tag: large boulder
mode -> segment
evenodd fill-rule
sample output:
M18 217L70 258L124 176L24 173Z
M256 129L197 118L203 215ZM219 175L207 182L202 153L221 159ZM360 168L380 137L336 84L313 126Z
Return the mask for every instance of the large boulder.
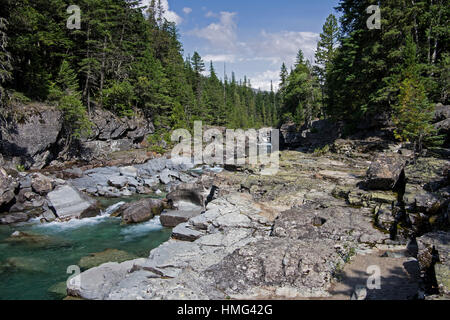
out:
M29 105L24 108L17 107L17 112L22 113L23 121L15 121L12 117L0 122L0 149L2 154L8 157L20 157L27 167L38 169L42 168L57 156L52 153L53 147L57 144L61 129L63 120L61 111L53 107L35 104Z
M136 147L144 140L145 136L154 132L153 124L142 115L138 114L132 117L128 117L120 118L108 110L96 109L93 113L90 120L93 123L91 136L78 142L77 146L71 149L76 149L77 152L62 153L58 156L63 159L68 159L75 157L88 161L94 160L109 160L108 155L119 152L128 151Z
M94 201L78 191L73 187L69 185L64 185L58 187L47 195L49 201L49 205L56 214L60 219L81 218L96 216L99 212L96 201Z
M4 169L0 167L0 208L11 203L15 196L15 190L18 186L19 185L17 181L7 173Z
M417 212L424 213L431 215L438 213L444 209L449 198L448 194L445 191L449 183L448 176L448 169L450 166L450 161L442 159L430 158L418 158L416 163L406 166L405 170L406 184L403 199L406 209L410 212Z
M45 195L49 193L53 189L54 185L53 181L49 178L40 173L36 173L32 175L31 184L31 186L34 192L40 195Z
M369 189L378 190L392 190L399 180L400 179L406 165L406 160L400 156L394 155L380 154L374 159L369 168L367 174L366 185Z
M284 123L280 128L281 147L285 148L295 148L300 146L301 144L301 137L302 139L300 128L293 122L286 122L288 123Z
M450 294L450 233L441 231L426 234L419 238L417 238L417 244L418 250L417 257L422 274L426 283L427 284L432 286L434 281L436 280L439 290L441 294ZM434 273L436 279L432 279Z
M96 109L93 113L91 119L94 126L92 135L89 140L98 140L102 141L113 140L124 138L128 138L132 140L132 142L139 142L143 140L146 135L154 132L153 124L146 119L141 115L137 115L133 117L120 118L108 110Z
M163 226L166 227L170 228L175 227L180 224L188 221L192 218L200 215L202 211L202 209L194 209L192 210L169 210L162 213L160 217L160 221Z
M127 224L138 223L147 221L151 219L156 215L160 214L167 206L166 202L160 199L142 199L142 200L135 202L127 204L121 207L121 213L123 222Z
M205 208L205 198L204 191L198 187L193 188L180 188L173 191L168 194L167 198L171 204L175 207L179 209L190 207L196 207Z
M300 147L312 150L332 144L341 134L341 127L339 123L335 123L328 120L314 120L307 126L300 127L292 122L288 122L282 125L280 129L281 147L285 149L294 149Z

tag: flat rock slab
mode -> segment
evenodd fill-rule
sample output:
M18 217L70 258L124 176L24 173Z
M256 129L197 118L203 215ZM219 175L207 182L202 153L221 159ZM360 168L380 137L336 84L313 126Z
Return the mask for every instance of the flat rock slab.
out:
M74 188L67 185L58 187L47 195L51 205L55 211L58 217L63 219L68 218L82 218L91 216L95 216L99 212L96 209L96 202L90 199L83 195Z
M194 230L188 227L188 223L182 223L175 227L172 232L172 237L179 240L186 241L194 241L198 239L202 236L205 235L201 232L196 230Z
M285 237L296 239L330 239L336 241L348 241L358 243L366 243L373 244L382 243L389 238L389 234L382 233L373 227L373 216L370 209L344 207L334 206L336 207L324 208L305 205L304 206L286 211L281 213L275 222L273 229L272 236Z
M200 208L193 210L169 210L162 213L160 217L161 224L165 227L173 228L182 223L184 223L188 221L188 220L201 214L203 210Z
M101 300L106 299L111 289L124 279L128 273L132 270L135 264L143 263L146 259L138 259L129 261L121 263L107 263L97 267L88 270L70 279L67 286L67 291L69 295L91 300Z

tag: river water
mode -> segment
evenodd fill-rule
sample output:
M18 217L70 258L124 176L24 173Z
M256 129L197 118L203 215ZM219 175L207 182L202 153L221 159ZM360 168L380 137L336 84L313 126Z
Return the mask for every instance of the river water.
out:
M121 219L108 216L110 212L120 202L128 202L137 200L136 197L118 199L101 199L100 201L104 209L103 214L97 217L71 221L64 223L55 223L41 224L37 219L23 224L11 226L0 226L0 299L4 300L15 299L62 299L61 295L48 290L56 285L66 281L71 274L66 273L68 266L77 265L81 258L87 256L92 253L101 252L107 249L116 249L125 251L137 257L148 257L150 250L158 246L169 239L171 235L171 230L161 226L158 216L147 222L135 225L121 225ZM33 243L13 243L7 240L14 231L21 231L44 237L44 240Z

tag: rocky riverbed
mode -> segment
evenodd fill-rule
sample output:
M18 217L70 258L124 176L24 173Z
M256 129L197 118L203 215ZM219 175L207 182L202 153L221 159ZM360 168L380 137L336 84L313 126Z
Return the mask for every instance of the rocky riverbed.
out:
M138 257L119 251L117 259L108 259L111 250L94 252L83 260L83 265L91 267L72 279L66 291L69 296L86 299L378 299L449 299L449 170L448 149L444 148L426 151L416 159L408 146L393 142L389 128L340 139L339 124L329 128L323 121L315 121L310 130L295 129L292 125L281 127L282 143L291 150L280 151L279 172L270 176L260 174L264 167L245 165L224 166L226 168L194 167L190 162L162 157L124 165L66 167L62 165L27 173L8 168L0 170L0 209L0 223L12 226L37 218L43 223L73 221L102 213L98 198L119 199L132 196L144 197L116 207L112 216L121 219L121 225L139 225L157 218L163 227L171 228L171 239L154 248L147 257ZM381 287L376 289L365 288L374 266L379 271ZM437 113L436 122L440 127L448 116L446 107ZM10 238L14 239L24 234L13 233Z
M215 188L214 197L205 200L206 208L187 215L177 212L185 218L173 223L172 239L151 251L149 257L118 263L108 263L85 271L67 288L70 295L87 299L205 299L326 298L359 299L362 295L358 293L356 283L365 283L370 275L366 271L368 266L379 265L381 270L381 285L384 291L372 291L363 297L382 299L403 299L448 297L448 185L449 160L423 157L414 163L410 153L399 145L389 143L373 150L373 144L361 143L340 140L331 148L333 152L309 153L294 151L283 151L280 155L280 171L274 176L261 176L258 168L244 166L233 172L229 171L214 174L203 180L200 188L198 184L180 184L177 189L184 200L203 199L209 189ZM342 152L342 145L349 146Z

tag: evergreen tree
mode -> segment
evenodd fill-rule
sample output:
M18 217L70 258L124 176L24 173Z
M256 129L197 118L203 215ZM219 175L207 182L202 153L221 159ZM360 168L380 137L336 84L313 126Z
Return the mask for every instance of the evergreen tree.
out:
M57 102L58 108L62 110L64 114L64 129L69 138L67 141L67 146L69 146L72 138L78 138L89 135L91 131L91 122L90 122L85 108L81 100L81 95L78 84L76 74L68 62L64 60L55 81L51 83L49 98Z
M428 101L422 79L419 73L417 58L417 48L410 34L406 40L406 45L404 48L404 58L405 62L403 66L403 70L400 83L398 84L399 88L398 104L394 106L394 121L397 127L395 132L398 139L405 141L413 142L415 151L421 152L422 146L425 139L435 133L431 121L433 117L433 105Z

